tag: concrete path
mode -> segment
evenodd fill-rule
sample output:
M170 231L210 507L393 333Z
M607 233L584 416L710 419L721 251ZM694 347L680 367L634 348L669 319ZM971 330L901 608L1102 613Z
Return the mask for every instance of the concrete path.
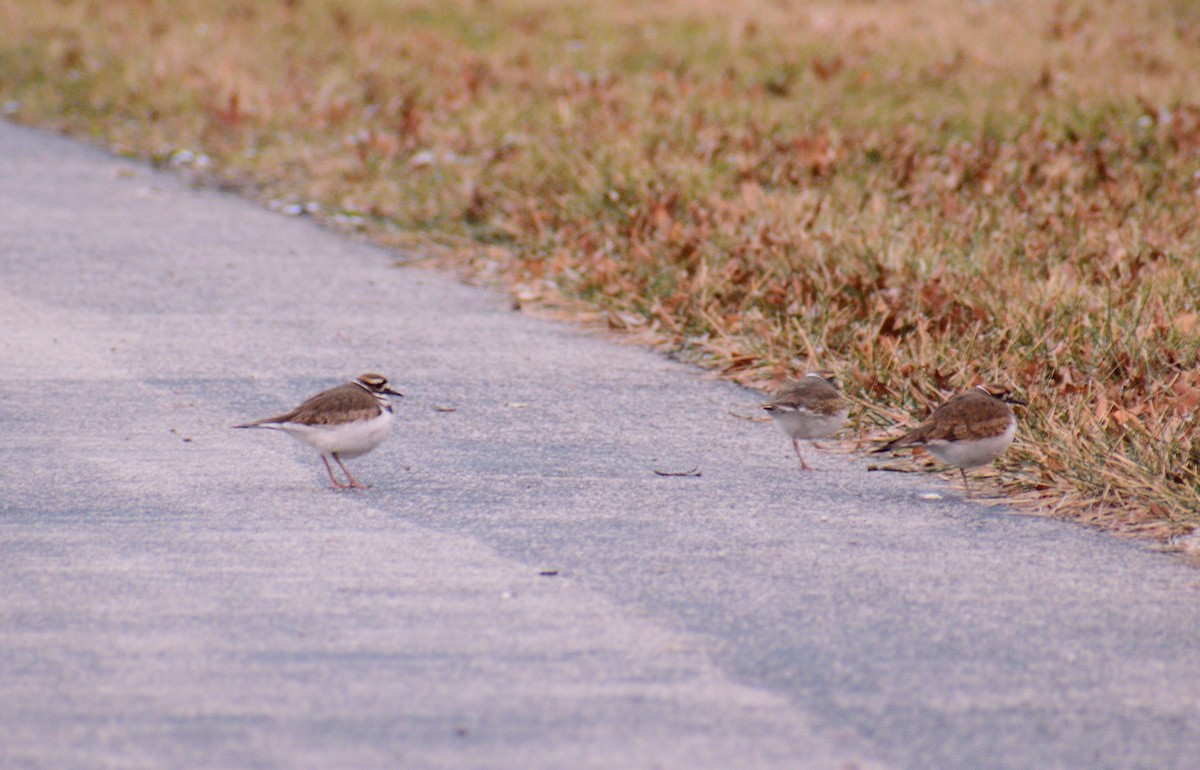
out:
M801 474L781 433L732 415L753 413L757 396L649 352L512 312L506 298L428 272L393 267L394 255L50 135L0 123L0 768L871 768L1192 768L1200 766L1200 573L1142 547L1067 525L964 502L937 478L865 473L863 460L812 452L821 473ZM229 430L230 424L285 409L318 390L370 369L385 372L404 393L393 437L350 467L372 490L332 493L317 456L282 435ZM701 478L659 478L653 470L700 467Z

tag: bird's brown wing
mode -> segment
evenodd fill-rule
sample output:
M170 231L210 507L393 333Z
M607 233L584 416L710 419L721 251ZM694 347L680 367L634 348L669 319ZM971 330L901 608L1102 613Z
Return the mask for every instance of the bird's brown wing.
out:
M812 377L804 377L783 388L769 401L763 406L769 409L775 407L785 407L807 411L824 416L831 416L840 412L845 406L845 401L836 388L823 379Z
M882 451L920 445L939 440L950 441L967 440L989 436L1003 432L1011 419L1011 411L1003 402L979 391L973 390L954 397L936 409L926 421L908 433L889 442L875 451Z
M954 441L977 439L995 435L1004 431L1013 417L1011 410L1003 401L981 391L973 389L952 399L935 411L928 422L932 424L923 441L942 440Z
M258 420L239 427L251 427L289 422L307 425L319 425L358 419L367 419L377 416L380 412L380 407L373 396L360 386L353 383L346 383L313 396L288 413Z

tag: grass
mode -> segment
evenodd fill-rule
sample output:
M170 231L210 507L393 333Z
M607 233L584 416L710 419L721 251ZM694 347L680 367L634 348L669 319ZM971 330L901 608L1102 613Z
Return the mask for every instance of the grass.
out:
M671 1L419 0L0 0L0 98L11 117L90 138L127 154L182 166L277 206L305 207L336 226L362 230L384 244L423 249L443 264L507 284L525 301L584 303L616 327L632 329L754 387L768 387L809 367L838 370L866 436L925 413L948 395L981 380L1008 382L1028 399L1019 440L992 481L1044 512L1167 539L1200 525L1200 439L1194 414L1200 401L1200 102L1200 7L1186 1L936 0L784 3L773 0Z

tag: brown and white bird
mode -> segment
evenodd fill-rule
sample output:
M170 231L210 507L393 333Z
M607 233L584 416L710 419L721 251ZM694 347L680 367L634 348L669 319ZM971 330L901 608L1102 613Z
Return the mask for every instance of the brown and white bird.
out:
M403 396L391 389L385 376L374 373L364 373L354 380L322 392L308 399L290 412L240 425L234 428L261 428L281 431L319 451L334 488L366 488L354 478L341 460L360 456L377 448L387 436L394 418L389 396ZM349 483L343 484L333 475L329 460L331 456L345 474Z
M954 396L939 407L920 425L906 434L888 442L873 452L885 452L908 447L922 447L939 460L958 468L968 491L969 485L965 471L991 462L1002 454L1012 442L1016 431L1016 418L1009 404L1025 405L1026 402L1014 396L1009 388L996 384L979 385L964 393Z
M790 437L802 470L813 470L803 459L799 446L799 440L813 440L828 437L838 430L846 421L848 414L846 402L833 383L832 372L822 371L809 373L779 390L771 400L761 405L771 416L784 433Z

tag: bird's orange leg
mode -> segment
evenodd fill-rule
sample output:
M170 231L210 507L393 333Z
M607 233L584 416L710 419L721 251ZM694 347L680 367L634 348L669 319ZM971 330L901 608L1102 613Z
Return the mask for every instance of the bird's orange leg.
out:
M363 489L369 488L366 485L362 484L356 480L340 459L337 453L333 453L333 457L339 466L343 471L350 482L349 487Z
M800 464L801 470L815 470L807 464L801 454L798 442L798 439L793 438L792 442L794 450L799 460Z
M327 459L324 455L320 455L325 466L330 479L335 489L342 489L347 488L347 485L341 483L335 478Z

